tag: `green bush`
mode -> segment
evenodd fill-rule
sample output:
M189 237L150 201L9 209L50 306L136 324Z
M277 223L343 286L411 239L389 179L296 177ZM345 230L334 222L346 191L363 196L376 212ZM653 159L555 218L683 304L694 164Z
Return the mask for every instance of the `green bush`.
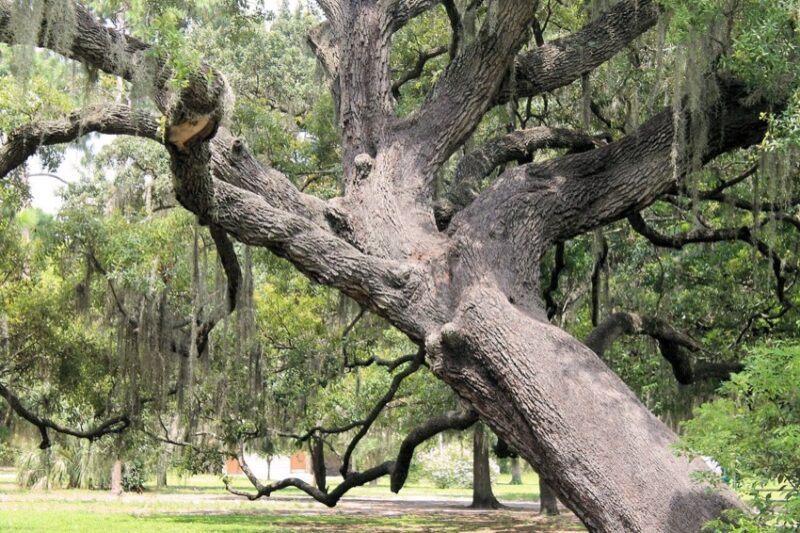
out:
M457 487L471 487L473 480L472 466L473 462L472 448L467 449L455 444L450 444L440 448L434 448L418 455L421 476L433 482L436 487L442 489ZM490 469L493 482L500 473L497 463L490 457Z
M683 425L685 433L679 445L680 450L691 455L711 456L722 466L734 489L751 499L755 512L752 516L735 516L734 526L721 520L708 525L715 531L796 531L800 526L800 384L800 346L774 346L756 349L745 359L746 369L719 388L719 398L698 408L694 418Z

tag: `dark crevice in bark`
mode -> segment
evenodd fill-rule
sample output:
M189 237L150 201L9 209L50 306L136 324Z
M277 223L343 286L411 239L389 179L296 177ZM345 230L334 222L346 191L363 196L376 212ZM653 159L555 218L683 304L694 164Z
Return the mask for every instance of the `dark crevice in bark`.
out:
M558 307L555 297L555 293L558 289L560 276L566 265L565 258L565 243L561 242L556 244L554 254L554 265L550 275L549 282L544 291L545 310L549 322L557 315Z

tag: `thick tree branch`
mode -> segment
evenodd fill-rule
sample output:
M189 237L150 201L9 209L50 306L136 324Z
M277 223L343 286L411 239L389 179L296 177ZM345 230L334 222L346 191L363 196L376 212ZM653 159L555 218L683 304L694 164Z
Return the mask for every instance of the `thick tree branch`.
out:
M513 60L513 56L526 41L529 25L535 14L537 3L523 0L508 0L501 9L490 10L475 39L460 50L439 78L419 111L407 119L404 124L410 128L405 132L409 140L419 145L422 159L430 161L430 168L435 168L455 151L472 132L488 108Z
M242 281L242 273L234 247L224 230L215 224L209 224L209 230L216 247L217 253L227 278L227 289L228 311L231 312L236 308L238 291Z
M439 4L440 0L386 0L387 7L386 8L389 14L392 31L396 31L403 27L412 19L424 13Z
M449 199L457 209L463 208L474 200L478 195L481 181L502 164L514 161L529 161L538 150L567 148L574 153L589 150L601 144L602 140L582 132L561 128L553 128L542 126L532 128L514 131L508 134L490 139L462 158L458 165L454 176Z
M42 439L39 448L44 450L52 445L47 430L52 430L59 433L93 441L109 434L118 434L126 430L130 424L130 417L126 414L112 417L89 430L77 430L63 426L51 420L37 415L25 407L17 396L4 384L0 383L0 394L17 415L36 426L40 432Z
M121 105L110 105L76 110L63 119L30 123L10 132L6 141L0 148L0 179L22 164L35 153L39 147L70 142L86 134L94 132L108 134L117 134L137 136L159 141L157 118L144 111L134 111L130 107Z
M657 3L651 0L624 0L617 3L597 18L569 36L546 43L518 56L515 67L515 82L514 91L517 97L534 96L567 85L604 63L633 40L655 25L659 15ZM500 95L498 103L506 101L511 95L511 91L503 91Z
M654 117L633 133L619 141L590 151L517 167L506 171L468 207L455 216L448 229L451 235L461 234L482 241L481 257L491 258L493 273L511 301L521 304L532 312L539 309L539 260L551 243L562 241L612 222L644 208L666 193L675 190L679 182L692 168L687 157L673 158L674 122L672 110L667 110ZM721 98L718 104L702 111L706 116L687 117L686 122L699 121L709 124L707 146L700 159L706 162L722 153L759 142L767 129L761 115L768 107L764 101L748 102L746 88L732 80L720 81ZM480 268L460 270L476 278L484 273ZM677 138L684 138L686 131L681 131Z
M414 320L401 310L407 305L409 294L414 291L417 283L414 267L369 256L305 218L273 207L262 197L235 187L216 179L214 185L216 206L211 221L219 225L238 240L246 244L266 247L278 255L289 259L304 273L315 280L338 289L358 302L380 312L381 316L391 316L397 325L405 324L409 329L403 330L418 338L424 334ZM320 254L319 250L325 250L326 254Z

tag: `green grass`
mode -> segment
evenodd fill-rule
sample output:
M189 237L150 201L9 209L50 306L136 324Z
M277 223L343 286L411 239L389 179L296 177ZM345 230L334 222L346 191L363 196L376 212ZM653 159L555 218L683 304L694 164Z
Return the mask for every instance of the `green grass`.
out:
M411 498L470 498L471 489L454 489L440 490L424 482L409 484L398 497L389 491L388 482L359 488L347 495L357 500L334 509L329 509L311 500L295 490L279 493L279 499L266 499L253 502L233 497L226 492L218 476L208 475L185 478L170 477L171 486L158 492L150 485L144 494L126 494L118 498L105 491L69 490L33 491L19 489L14 483L14 471L0 468L0 531L57 533L74 531L84 533L150 532L154 533L211 532L318 532L337 531L362 532L488 532L497 531L514 532L583 530L573 517L542 518L529 511L498 511L476 512L461 510L455 502L446 510L404 500ZM538 497L538 481L535 475L527 475L525 485L511 486L507 475L495 487L495 492L501 500L534 502ZM245 478L234 477L236 488L246 488L250 485ZM357 498L374 498L377 502L364 501Z
M114 513L49 512L29 514L0 511L0 531L48 532L117 533L151 531L160 533L207 532L270 532L345 531L367 531L376 532L397 531L412 532L433 531L446 533L466 531L580 531L575 522L556 518L543 519L533 518L526 520L513 517L479 516L463 517L422 515L411 515L387 517L347 516L303 516L293 515L283 516L260 514L208 514L200 515L172 514L139 515Z

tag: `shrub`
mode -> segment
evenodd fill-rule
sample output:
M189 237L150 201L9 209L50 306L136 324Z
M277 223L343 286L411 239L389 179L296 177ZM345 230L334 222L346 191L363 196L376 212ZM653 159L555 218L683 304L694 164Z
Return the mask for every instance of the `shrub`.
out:
M755 350L745 359L746 369L719 388L720 397L696 410L695 418L684 424L685 433L679 446L680 450L689 454L711 456L718 462L736 490L750 497L756 512L753 516L738 516L734 526L719 521L708 525L715 531L790 531L800 527L800 386L800 346L778 346Z
M419 463L421 475L433 482L436 487L442 489L454 487L471 487L473 479L472 465L473 461L472 448L467 449L454 443L440 448L434 448L426 452L419 454L417 459ZM493 483L500 472L499 465L490 457L490 470Z

